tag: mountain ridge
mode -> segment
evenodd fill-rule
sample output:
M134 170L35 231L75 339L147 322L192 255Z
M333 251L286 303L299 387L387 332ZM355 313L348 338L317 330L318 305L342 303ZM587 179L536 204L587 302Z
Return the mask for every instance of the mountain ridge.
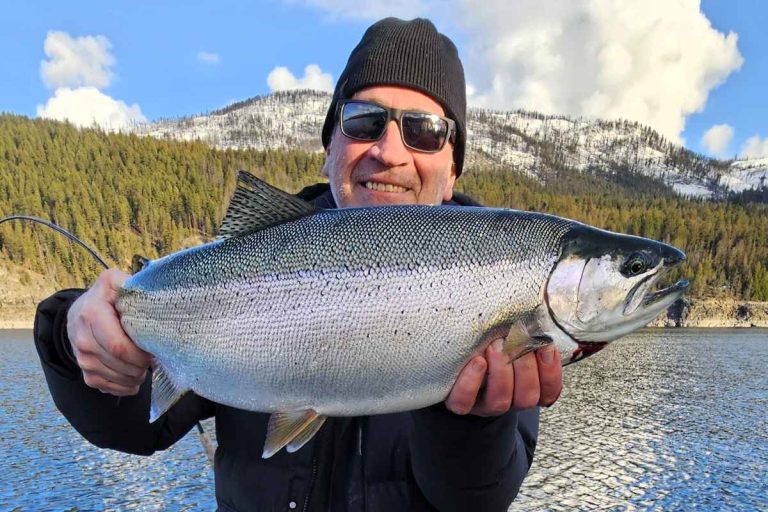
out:
M468 171L493 165L502 166L535 179L541 179L543 174L562 168L604 173L629 172L660 180L681 196L723 200L730 194L768 187L768 158L720 160L701 155L672 142L651 128L633 121L574 118L561 115L548 115L522 110L509 111L469 108L467 119L468 140L465 167ZM331 95L320 91L298 90L253 97L205 114L157 121L132 127L132 133L163 139L199 140L220 149L299 149L309 151L323 151L319 136Z

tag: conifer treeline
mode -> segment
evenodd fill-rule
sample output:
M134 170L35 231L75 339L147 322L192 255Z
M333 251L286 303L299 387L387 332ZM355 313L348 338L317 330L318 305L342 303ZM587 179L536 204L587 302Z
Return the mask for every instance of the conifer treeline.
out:
M296 151L220 151L200 143L171 141L77 129L61 123L4 115L0 116L0 216L21 212L48 218L94 245L111 263L126 269L134 253L153 258L177 250L188 239L211 236L224 212L237 169L245 169L286 190L293 191L317 181L324 156ZM667 241L687 251L689 262L678 272L692 281L692 296L722 296L768 301L768 205L750 202L746 196L737 202L710 202L679 199L661 182L624 171L615 174L581 173L564 169L545 176L542 183L504 169L470 169L457 181L459 189L469 193L488 205L549 212L608 229ZM40 226L17 222L0 226L0 254L13 262L51 277L60 287L91 282L100 270L86 252L72 247L68 241Z
M134 253L153 258L177 250L186 238L212 236L227 206L224 200L233 190L236 170L245 169L284 189L294 191L316 180L323 155L286 151L217 151L202 143L167 141L129 135L109 134L96 130L80 130L63 123L3 115L0 119L0 217L12 214L34 215L51 220L95 247L110 263L127 269ZM0 253L26 268L49 275L61 286L90 282L101 270L84 250L75 248L64 237L36 224L16 221L0 225Z

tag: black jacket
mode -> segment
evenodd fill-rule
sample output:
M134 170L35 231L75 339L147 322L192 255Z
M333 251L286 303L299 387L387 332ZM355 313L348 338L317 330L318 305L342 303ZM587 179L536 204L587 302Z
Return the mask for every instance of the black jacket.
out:
M71 353L66 331L66 316L70 306L84 290L62 290L39 304L33 335L55 405L81 435L97 446L144 455L169 447L187 433L199 420L215 416L218 445L215 458L216 498L221 511L323 510L380 511L423 510L464 510L481 511L506 510L519 489L532 461L538 430L538 409L488 418L455 415L439 404L413 412L350 418L329 418L314 439L293 455L282 450L269 459L261 459L268 415L231 408L189 393L152 425L148 423L150 384L147 379L137 396L118 398L87 387ZM335 207L327 184L305 188L299 195L321 207ZM451 204L477 204L458 193Z

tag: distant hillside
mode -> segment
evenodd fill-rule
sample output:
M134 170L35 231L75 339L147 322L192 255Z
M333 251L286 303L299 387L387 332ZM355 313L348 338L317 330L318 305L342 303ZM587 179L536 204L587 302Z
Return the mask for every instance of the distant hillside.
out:
M292 151L217 150L199 142L164 141L132 135L110 134L90 129L80 130L63 123L0 114L0 217L12 214L36 215L53 221L94 246L112 264L127 269L133 254L142 254L152 258L177 250L185 239L212 236L227 206L222 200L233 191L236 169L247 169L280 187L293 191L316 181L323 159L321 154ZM39 225L15 221L0 225L0 265L6 260L44 275L59 287L90 282L101 269L84 250L72 247L68 240Z
M499 166L539 179L565 168L607 175L616 173L641 175L657 180L681 195L718 199L737 193L768 186L768 158L756 160L720 161L699 155L669 141L652 129L634 122L573 119L561 116L546 116L533 112L517 111L509 112L470 109L468 115L467 169L471 170ZM319 135L330 98L330 94L314 91L291 91L256 97L204 115L166 120L137 127L135 132L163 139L199 140L219 148L288 149L322 150ZM764 189L762 197L768 196Z
M218 150L200 142L183 142L78 129L63 123L0 115L0 216L21 212L51 219L91 244L114 265L127 269L134 253L153 258L211 236L223 215L237 169L246 169L289 191L317 181L323 160L321 153L278 150ZM457 186L488 205L550 212L608 229L664 240L686 250L690 261L669 279L684 275L692 281L692 297L721 297L765 301L768 295L768 204L747 202L687 200L678 197L658 179L634 173L552 168L533 177L495 164L465 173ZM16 222L0 226L0 266L8 271L4 282L41 290L89 283L100 270L88 254L43 227Z

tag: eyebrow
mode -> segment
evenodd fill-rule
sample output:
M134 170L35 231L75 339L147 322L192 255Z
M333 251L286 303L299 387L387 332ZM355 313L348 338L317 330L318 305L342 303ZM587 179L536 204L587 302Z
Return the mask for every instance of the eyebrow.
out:
M447 117L447 114L434 111L427 110L419 108L411 107L406 107L402 108L398 108L398 110L405 111L416 112L428 114L437 115L441 117ZM389 105L384 101L377 97L369 98L363 98L353 97L349 99L360 101L365 101L379 104L388 108L396 108Z

